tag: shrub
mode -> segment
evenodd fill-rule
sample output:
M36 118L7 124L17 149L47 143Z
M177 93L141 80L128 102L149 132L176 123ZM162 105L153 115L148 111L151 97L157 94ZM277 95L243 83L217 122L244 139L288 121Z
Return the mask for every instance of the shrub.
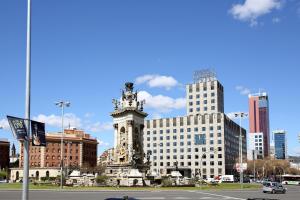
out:
M96 179L96 183L101 184L106 184L106 182L108 179L109 178L105 175L99 175L101 176L97 176Z
M162 185L163 187L167 187L172 186L172 180L169 178L163 178L162 181Z

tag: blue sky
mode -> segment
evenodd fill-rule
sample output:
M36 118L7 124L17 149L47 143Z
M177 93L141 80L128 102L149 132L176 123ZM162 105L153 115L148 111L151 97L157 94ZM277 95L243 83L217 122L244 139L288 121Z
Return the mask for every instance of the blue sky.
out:
M297 135L300 131L299 120L300 106L299 81L300 67L300 2L296 0L229 0L225 1L213 0L200 1L196 0L132 1L110 0L105 1L93 0L32 0L32 118L46 121L47 131L60 131L60 111L53 103L58 100L63 99L71 101L71 107L66 110L67 125L69 120L71 126L76 126L85 130L101 141L99 152L113 145L113 138L110 113L113 109L111 98L119 98L124 82L130 81L136 82L137 78L146 76L145 82L140 81L135 87L148 99L145 110L150 114L148 118L185 115L186 111L182 102L185 97L184 85L192 82L193 71L205 68L214 68L225 89L225 113L248 110L248 93L263 90L269 94L270 104L270 129L285 129L288 133L288 150L290 154L300 154L300 149ZM1 72L0 125L4 126L4 130L0 130L0 138L13 139L5 121L5 115L24 116L25 106L26 7L26 0L1 0L0 5L0 66ZM244 120L244 127L248 128L248 121Z

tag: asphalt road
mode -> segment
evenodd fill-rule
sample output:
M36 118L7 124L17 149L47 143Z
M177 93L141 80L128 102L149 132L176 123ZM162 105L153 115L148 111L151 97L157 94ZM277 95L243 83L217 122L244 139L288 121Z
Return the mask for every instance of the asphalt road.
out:
M245 190L223 191L61 191L30 191L29 199L32 200L99 200L104 200L123 199L124 196L128 196L130 200L171 200L175 199L190 200L205 200L203 199L212 200L246 200L249 198L261 198L258 200L267 199L290 200L300 200L300 186L287 186L288 190L286 194L265 194L260 190ZM0 200L21 200L21 191L0 191Z

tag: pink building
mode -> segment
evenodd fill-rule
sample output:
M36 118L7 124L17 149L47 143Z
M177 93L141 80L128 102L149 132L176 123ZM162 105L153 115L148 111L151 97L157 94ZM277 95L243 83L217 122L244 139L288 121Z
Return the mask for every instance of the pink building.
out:
M270 153L270 140L269 119L269 106L268 97L266 93L259 93L257 94L250 94L249 97L249 123L250 133L257 133L262 132L263 134L263 147L264 157L268 157Z

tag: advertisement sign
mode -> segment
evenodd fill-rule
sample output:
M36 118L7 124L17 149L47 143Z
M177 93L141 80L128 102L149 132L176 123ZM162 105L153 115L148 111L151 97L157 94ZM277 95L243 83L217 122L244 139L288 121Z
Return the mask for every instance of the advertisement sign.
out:
M242 169L242 172L246 170L247 170L247 163L242 163L241 166L238 162L236 165L236 169L239 173Z
M24 119L10 116L7 116L8 122L11 128L12 132L14 136L17 140L24 140L26 138L27 134L27 130L25 124Z
M32 139L32 146L46 146L45 131L45 124L40 122L35 121L31 121L31 125Z

